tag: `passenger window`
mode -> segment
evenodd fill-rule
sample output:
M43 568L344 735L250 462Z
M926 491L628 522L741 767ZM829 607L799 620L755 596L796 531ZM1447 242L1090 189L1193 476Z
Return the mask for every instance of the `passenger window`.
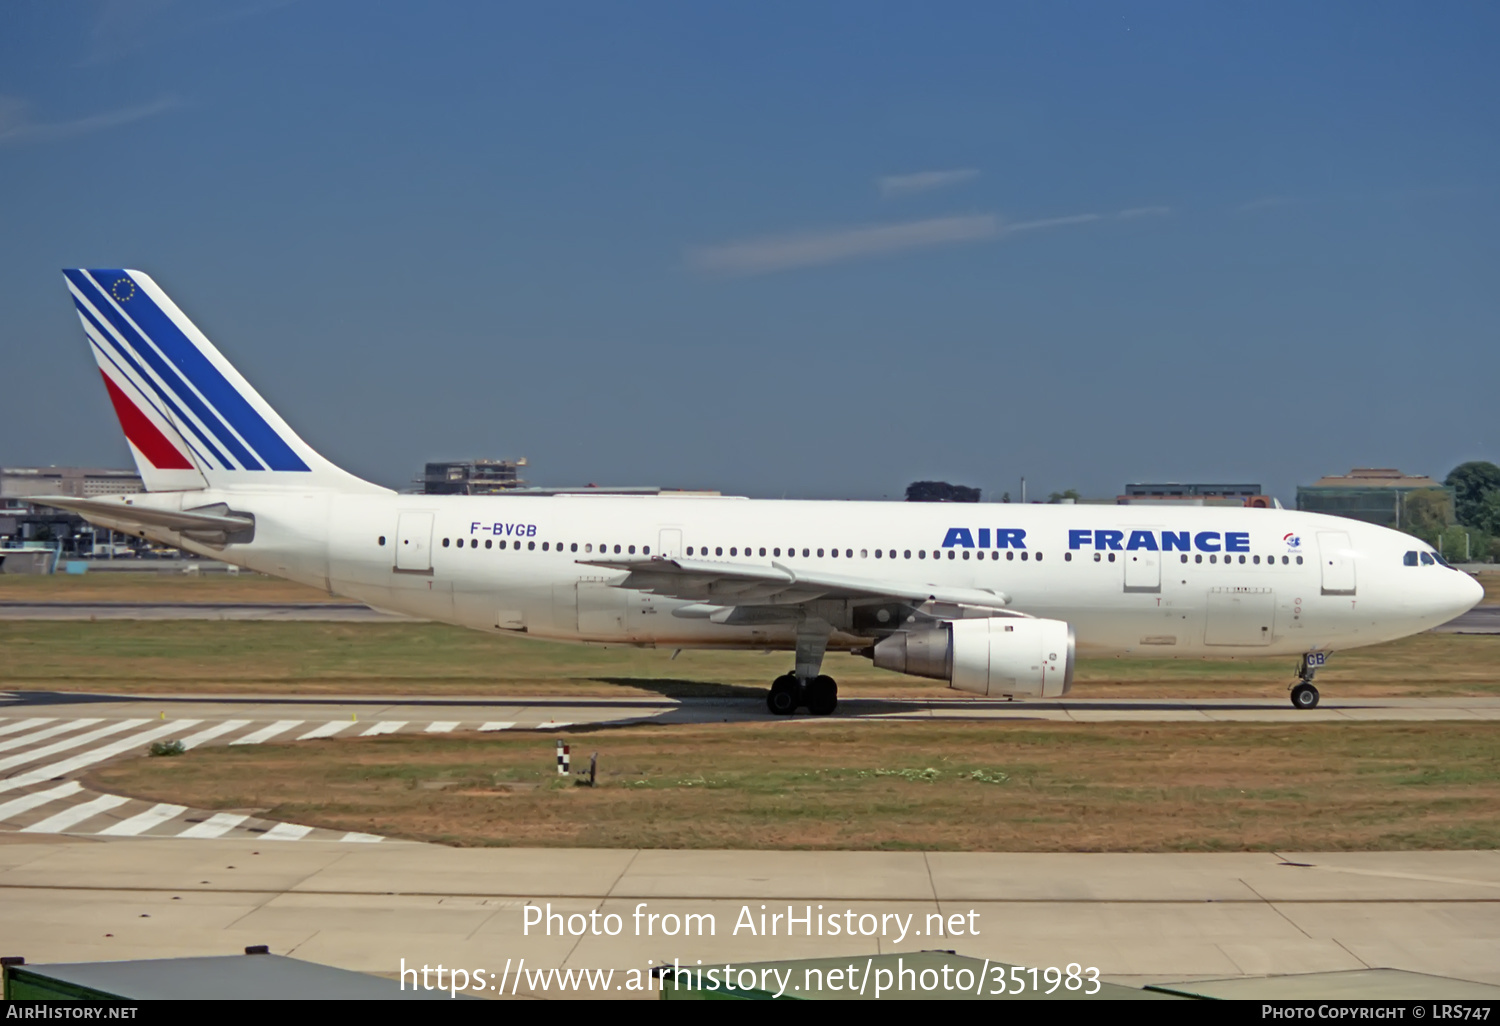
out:
M635 554L636 546L630 545L628 548L628 554Z
M778 547L772 549L773 556L778 557L781 555L781 549Z
M477 549L478 545L478 539L470 539L470 548Z
M493 541L489 539L485 540L485 549L491 549L493 545Z
M853 549L847 549L845 553L846 558L853 558Z
M1099 563L1102 559L1102 555L1098 552L1096 552L1092 555L1094 555L1094 561Z
M1258 565L1260 564L1261 558L1258 554L1253 557L1253 564Z
M613 550L615 554L619 554L621 551L621 547L619 544L615 544Z
M1203 562L1203 558L1201 554L1196 554L1194 557L1195 564L1200 564Z
M1418 566L1418 553L1414 550L1410 550L1405 553L1403 557L1403 564L1407 566Z
M809 557L810 553L810 549L806 548L802 548L802 556L805 558ZM819 553L821 556L821 549Z
M1434 565L1435 561L1433 557L1430 553L1424 551L1420 553L1421 565Z
M1298 555L1296 558L1296 565L1303 565L1304 560L1302 556Z
M875 552L875 559L882 559L882 550L878 549Z
M838 558L840 552L836 548L831 550L831 558Z
M948 559L952 560L956 559L956 552L951 549L948 552Z
M642 555L650 555L650 550L649 546L642 546Z
M1213 564L1217 563L1217 555L1209 555L1209 563Z
M1043 557L1043 552L1036 552L1036 561L1041 561ZM1024 559L1024 553L1023 556Z
M1116 559L1115 553L1111 551L1108 555L1108 560L1113 563ZM1025 558L1025 554L1023 551L1023 559Z
M442 538L442 547L450 547L450 539L446 538Z
M1012 562L1015 558L1015 552L1012 550L1006 550L1006 559Z
M963 559L968 560L971 558L969 550L964 550L963 555Z
M1065 552L1065 561L1072 561L1072 552ZM1184 556L1184 561L1186 558Z
M718 557L723 555L723 549L721 546L715 548L715 553Z
M909 559L911 558L911 550L904 550L904 558Z
M1181 563L1186 564L1189 560L1188 554L1182 554L1180 558Z
M570 551L575 553L578 551L578 547L577 543L570 543Z
M1000 556L999 550L991 550L990 555L990 559L993 561L997 561Z
M764 558L767 554L767 551L765 547L761 547L759 550L759 555Z
M918 550L918 558L923 559L927 558L926 550Z
M1024 550L1021 553L1021 557L1022 561L1026 561L1029 555L1028 551ZM1114 557L1111 553L1110 560L1113 561Z
M379 536L378 542L379 546L383 547L386 543L386 536Z
M737 547L731 547L729 553L731 557L737 556Z
M536 542L528 542L528 550L534 550L536 546Z
M1284 555L1281 558L1282 565L1285 565L1289 563L1289 557Z
M820 547L817 551L817 556L820 558L824 557L825 550Z
M507 541L502 539L499 543L499 548L503 550L503 549L507 548Z
M544 541L542 544L542 551L549 551L549 543Z
M1246 564L1246 557L1243 555L1239 555L1238 560L1239 564Z

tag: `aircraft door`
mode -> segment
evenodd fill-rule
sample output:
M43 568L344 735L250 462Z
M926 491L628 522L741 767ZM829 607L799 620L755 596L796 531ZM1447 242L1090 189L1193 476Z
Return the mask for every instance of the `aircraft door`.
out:
M1323 595L1356 595L1356 573L1349 535L1344 532L1318 532L1317 536L1320 558Z
M432 573L431 544L434 515L430 512L404 512L399 515L396 537L394 570L398 572Z
M1124 591L1128 593L1161 593L1161 564L1159 552L1137 550L1124 552Z
M682 555L682 531L678 529L662 528L659 533L659 543L658 552L668 558L675 558Z

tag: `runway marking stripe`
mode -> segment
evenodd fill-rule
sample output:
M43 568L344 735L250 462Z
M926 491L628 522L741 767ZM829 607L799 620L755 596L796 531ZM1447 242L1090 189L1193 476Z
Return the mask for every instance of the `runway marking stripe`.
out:
M573 726L573 721L558 721L556 722L550 722L543 724L539 724L533 729L540 730L558 730Z
M249 744L257 744L262 743L301 724L303 720L282 720L229 743L232 745Z
M186 727L196 725L201 720L191 719L163 724L157 727L52 764L40 767L0 781L0 793L51 779L107 759L145 744ZM124 726L135 726L148 721L142 720L124 721Z
M360 736L375 736L385 734L394 733L406 725L407 721L381 721L362 732Z
M343 842L366 843L373 843L382 841L384 838L379 835L375 835L357 832L348 832L339 840Z
M151 721L144 719L130 719L108 724L88 733L63 740L44 747L5 758L0 760L0 770L30 762L73 748L78 747L107 736L140 726Z
M43 820L24 828L19 832L42 833L59 833L98 814L127 803L130 799L120 796L106 794L71 807Z
M425 729L424 733L446 733L455 730L459 725L459 721L434 721Z
M0 822L30 810L60 799L82 792L82 787L77 781L69 781L53 788L25 795L0 804Z
M351 721L331 721L302 734L295 740L302 740L332 737L347 728L355 724Z
M484 732L498 731L512 728L516 725L514 721L491 721L483 723L479 728L479 731Z
M261 840L286 841L296 841L313 831L313 827L287 823L280 823L261 836Z
M102 718L86 718L62 723L2 742L0 742L0 751L6 751L27 746L67 732L103 722Z
M22 720L0 727L0 735L10 734L40 726L53 721L56 718L48 717L42 717Z
M192 749L208 741L247 725L252 721L246 720L227 720L181 739L184 749Z
M175 818L186 810L186 806L160 803L145 811L97 832L102 836L136 836L153 827Z
M221 836L248 819L249 815L225 813L218 813L201 823L195 825L175 835L179 838L213 839Z

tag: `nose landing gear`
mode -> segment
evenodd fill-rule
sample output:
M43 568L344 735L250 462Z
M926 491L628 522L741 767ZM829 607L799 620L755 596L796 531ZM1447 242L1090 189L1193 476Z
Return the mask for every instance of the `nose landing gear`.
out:
M1308 655L1304 655L1299 666L1298 681L1289 686L1291 702L1294 708L1306 710L1316 708L1319 702L1319 692L1312 682L1316 669Z

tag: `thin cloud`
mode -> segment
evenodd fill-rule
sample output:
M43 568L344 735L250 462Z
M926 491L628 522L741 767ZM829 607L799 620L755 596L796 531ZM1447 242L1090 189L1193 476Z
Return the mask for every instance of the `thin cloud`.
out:
M1168 207L1131 208L1110 214L1088 213L1005 223L993 214L961 216L775 236L696 248L689 251L688 264L701 273L729 276L751 276L802 267L825 265L853 259L883 256L907 250L965 242L987 241L1015 234L1104 221L1128 220L1171 213Z
M128 124L149 118L180 106L180 101L173 97L163 97L149 103L67 121L44 123L31 120L28 103L18 98L0 96L0 145L33 142L48 142L66 139Z
M877 182L881 197L888 199L954 186L977 178L980 173L978 169L964 168L959 169L926 171L908 174L880 177Z
M991 214L930 219L893 224L868 226L762 238L694 249L689 254L689 264L701 272L728 275L753 275L800 267L823 265L858 258L886 255L906 250L994 238L999 232L998 219Z

